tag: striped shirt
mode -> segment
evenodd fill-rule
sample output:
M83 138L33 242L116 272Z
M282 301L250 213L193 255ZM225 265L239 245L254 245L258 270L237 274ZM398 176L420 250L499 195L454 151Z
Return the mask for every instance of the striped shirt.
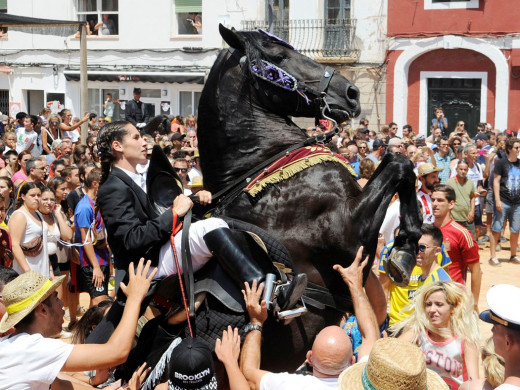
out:
M449 267L449 273L452 280L459 283L465 284L468 265L480 260L479 253L479 248L470 231L452 219L449 222L440 228L444 237L444 245L448 253L452 263Z

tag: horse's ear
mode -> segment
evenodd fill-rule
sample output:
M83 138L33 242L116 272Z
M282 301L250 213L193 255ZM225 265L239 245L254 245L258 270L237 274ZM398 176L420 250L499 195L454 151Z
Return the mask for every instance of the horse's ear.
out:
M235 29L231 29L233 30L227 28L221 24L219 24L219 31L222 37L227 44L232 48L244 51L244 46L241 41Z

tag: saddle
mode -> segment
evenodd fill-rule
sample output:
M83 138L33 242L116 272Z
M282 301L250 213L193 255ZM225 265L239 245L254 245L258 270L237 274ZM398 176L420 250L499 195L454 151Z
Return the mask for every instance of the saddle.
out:
M283 278L292 273L293 263L289 253L285 246L262 229L246 222L226 217L219 217L227 222L233 234L243 249L249 252L250 256L256 260L265 273L273 273L279 275ZM196 296L196 310L200 306L207 294L219 301L224 307L233 312L243 314L246 310L241 290L216 261L210 260L205 266L194 275L194 292ZM164 278L158 285L151 303L164 312L168 313L169 323L174 324L185 320L178 276L176 274Z

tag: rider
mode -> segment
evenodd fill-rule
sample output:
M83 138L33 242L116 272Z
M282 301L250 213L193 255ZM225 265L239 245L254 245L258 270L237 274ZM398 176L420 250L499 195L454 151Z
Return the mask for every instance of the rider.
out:
M116 286L125 279L128 263L143 257L153 260L151 264L158 267L157 279L177 272L173 259L173 252L169 238L173 231L175 235L175 246L177 253L181 253L181 220L193 206L192 200L181 193L173 201L172 207L161 214L156 211L146 193L147 189L144 174L137 173L136 166L147 162L147 143L132 123L119 121L106 124L98 135L97 144L101 159L102 174L98 197L98 204L107 229L108 242L114 255L116 274ZM224 270L242 287L244 281L265 280L265 274L258 264L239 246L225 221L217 218L209 218L191 224L189 241L194 271L198 270L214 255ZM124 298L119 292L118 299L102 322L89 337L88 342L99 342L108 338L120 319ZM284 311L297 303L306 285L306 275L302 274L296 276L291 283L283 287L277 297L278 306ZM202 204L211 203L211 194L207 191L200 191L196 194Z

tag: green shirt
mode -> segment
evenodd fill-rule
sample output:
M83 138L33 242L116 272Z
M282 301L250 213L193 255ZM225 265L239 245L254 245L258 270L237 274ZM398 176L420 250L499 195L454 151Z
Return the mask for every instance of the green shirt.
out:
M471 195L475 193L475 189L474 184L472 180L466 179L466 183L463 185L460 184L456 176L449 179L445 184L449 186L454 189L456 195L456 199L454 207L451 212L452 218L456 221L466 221L471 208Z

